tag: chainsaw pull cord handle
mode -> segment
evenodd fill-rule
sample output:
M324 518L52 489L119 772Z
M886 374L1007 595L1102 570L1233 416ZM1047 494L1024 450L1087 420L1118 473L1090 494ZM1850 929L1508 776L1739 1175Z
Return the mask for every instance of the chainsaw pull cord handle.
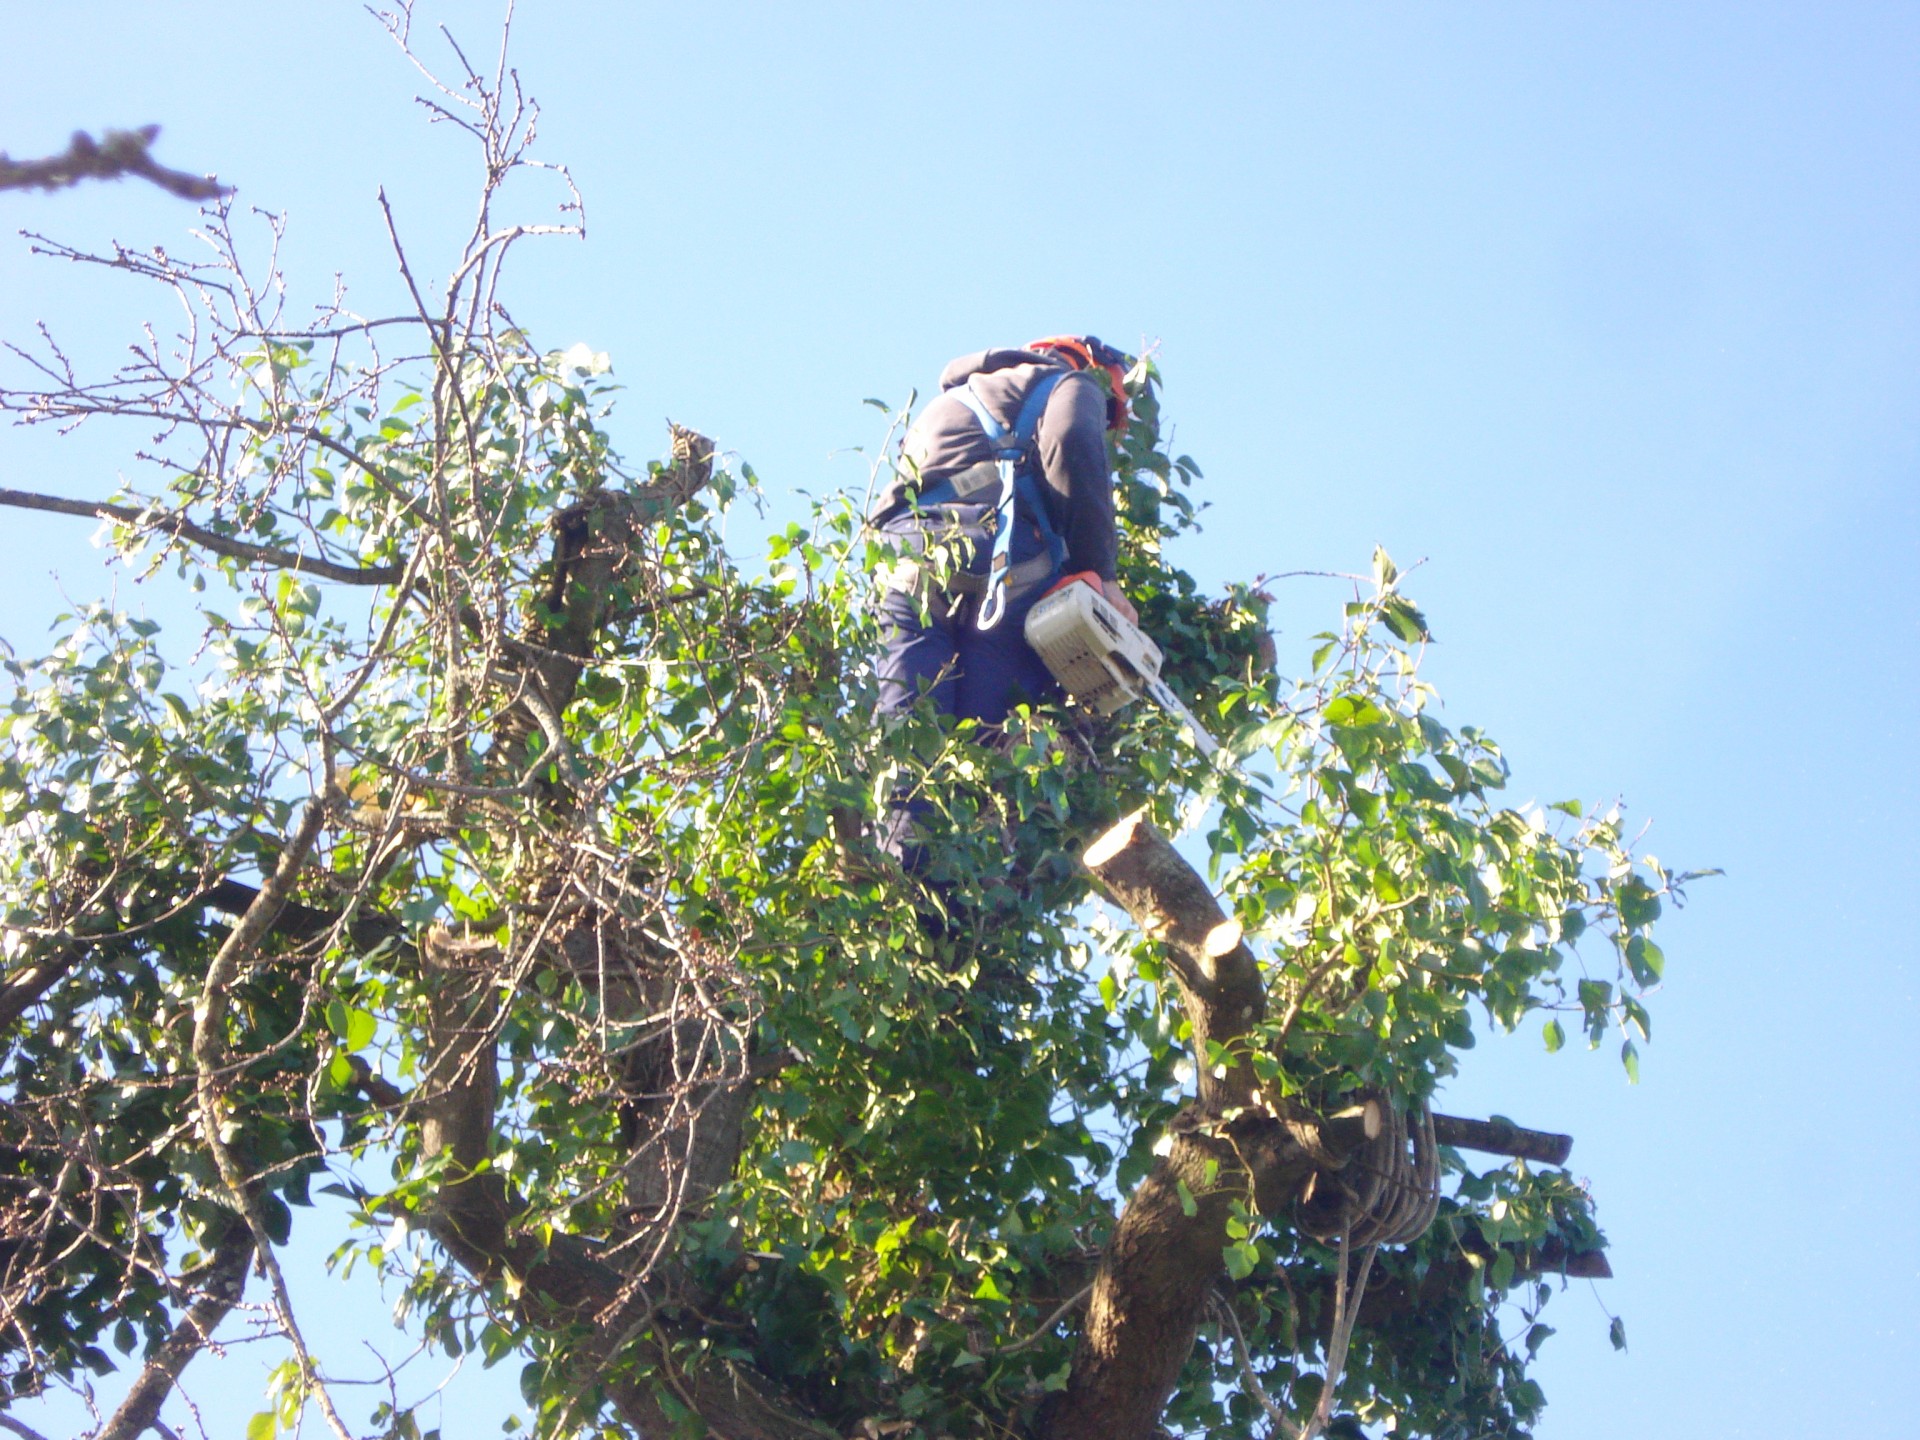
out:
M975 415L993 451L1000 481L988 567L986 590L976 623L979 631L993 630L1004 616L1008 597L1008 575L1011 568L1010 547L1019 467L1030 447L1040 416L1055 386L1071 371L1052 370L1039 377L1023 401L1015 426L1011 430L992 415L973 382L978 376L970 376L965 385L950 392Z

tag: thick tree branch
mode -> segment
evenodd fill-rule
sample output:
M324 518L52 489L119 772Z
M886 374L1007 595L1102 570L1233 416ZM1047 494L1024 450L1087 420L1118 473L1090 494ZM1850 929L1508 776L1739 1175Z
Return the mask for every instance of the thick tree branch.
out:
M330 933L342 918L338 912L288 900L281 905L270 926L270 932L296 940L308 940ZM387 914L358 912L346 931L354 946L368 949L405 936L405 925ZM201 893L199 899L214 909L233 915L244 915L260 895L258 888L230 878L224 878Z
M254 1239L247 1225L236 1217L214 1249L210 1263L192 1278L199 1294L165 1342L149 1355L138 1379L95 1440L134 1440L156 1425L161 1407L188 1363L199 1353L242 1295L250 1262L255 1254Z
M1369 1127L1317 1128L1306 1115L1279 1116L1260 1102L1251 1065L1243 1055L1217 1067L1209 1062L1210 1046L1228 1044L1249 1031L1264 1015L1265 994L1255 958L1202 879L1140 812L1133 813L1094 843L1082 858L1097 881L1146 933L1161 942L1179 990L1199 1061L1199 1096L1171 1126L1171 1146L1128 1200L1100 1266L1065 1397L1048 1425L1049 1440L1145 1440L1157 1432L1161 1413L1188 1356L1222 1258L1233 1202L1255 1189L1262 1205L1277 1204L1320 1164L1338 1165Z
M346 565L294 551L253 544L206 529L177 514L158 514L136 507L96 501L75 500L0 487L0 506L114 520L152 534L164 535L231 558L353 585L389 585L401 583L406 568L401 565L363 567Z
M565 712L601 631L624 618L619 582L633 570L642 529L685 504L711 481L714 448L711 440L676 424L671 428L673 463L635 489L596 491L553 516L555 542L548 592L540 609L538 626L527 638L539 645L538 680L542 695L556 716Z
M1435 1137L1440 1144L1512 1157L1550 1166L1564 1166L1574 1143L1571 1136L1525 1129L1503 1119L1485 1121L1435 1114L1433 1118Z
M17 1020L82 960L87 952L86 947L71 943L54 956L34 964L10 976L0 988L0 1030L10 1026Z
M126 942L125 935L105 935L72 942L53 955L14 972L0 984L0 1032L13 1024L51 989L102 946ZM289 900L280 905L267 932L298 940L307 940L330 932L340 920L338 913ZM260 897L260 888L226 877L199 893L191 903L202 903L230 915L243 916ZM358 913L347 930L350 940L366 951L405 934L400 922L386 915Z
M497 1173L487 1168L498 1088L495 1029L501 1001L495 982L497 950L491 941L466 941L430 931L422 952L430 982L429 1069L407 1103L422 1119L422 1147L429 1156L444 1156L448 1165L429 1212L430 1232L461 1266L482 1280L509 1278L516 1283L522 1320L545 1328L580 1327L585 1339L570 1353L583 1406L578 1421L590 1418L595 1391L602 1390L640 1435L672 1434L674 1423L658 1401L653 1382L632 1373L642 1358L673 1377L671 1381L711 1433L737 1440L818 1440L822 1433L798 1403L756 1372L730 1362L710 1360L696 1370L673 1371L672 1347L661 1342L673 1326L645 1285L618 1270L581 1239L561 1232L544 1240L516 1225L518 1204ZM397 1091L362 1086L378 1100L397 1100ZM673 1289L677 1276L654 1282Z
M1309 1177L1338 1169L1390 1119L1375 1100L1325 1120L1262 1096L1248 1058L1218 1051L1254 1028L1264 1014L1265 994L1256 959L1201 877L1139 811L1095 842L1082 858L1099 884L1164 951L1190 1026L1199 1073L1198 1096L1170 1126L1170 1147L1127 1202L1100 1267L1066 1395L1048 1424L1048 1440L1143 1440L1157 1432L1161 1411L1188 1356L1221 1262L1233 1202L1251 1195L1259 1211L1271 1215L1287 1210ZM1561 1165L1572 1147L1570 1137L1525 1130L1510 1123L1435 1116L1438 1142ZM1540 1268L1597 1273L1605 1270L1604 1256L1549 1256L1545 1247L1531 1261Z
M254 902L240 918L210 964L197 1010L191 1048L196 1072L196 1097L203 1137L226 1189L244 1216L259 1258L272 1286L279 1322L294 1351L303 1378L329 1427L343 1440L350 1440L301 1335L264 1220L251 1191L251 1181L224 1136L222 1083L227 1065L226 1020L231 987L242 966L252 961L290 895L320 833L326 814L325 802L317 796L305 805L299 823Z
M197 176L158 165L149 151L161 128L156 124L130 131L108 130L99 142L83 132L75 132L65 153L36 160L14 161L0 151L0 190L30 189L53 190L74 186L84 179L117 179L129 176L142 178L183 199L205 201L219 198L232 192L211 177Z

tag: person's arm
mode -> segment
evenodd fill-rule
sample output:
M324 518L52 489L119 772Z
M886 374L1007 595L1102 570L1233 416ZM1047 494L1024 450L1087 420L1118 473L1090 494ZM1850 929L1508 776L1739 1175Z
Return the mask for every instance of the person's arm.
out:
M1086 374L1072 374L1058 383L1048 402L1036 437L1047 486L1064 501L1068 572L1091 571L1099 577L1104 595L1131 621L1137 622L1137 611L1116 584L1117 530L1106 440L1106 397L1098 382Z
M1116 574L1117 542L1113 494L1105 435L1105 396L1091 376L1075 373L1057 382L1036 431L1039 455L1046 484L1063 502L1068 570L1091 571L1108 581Z

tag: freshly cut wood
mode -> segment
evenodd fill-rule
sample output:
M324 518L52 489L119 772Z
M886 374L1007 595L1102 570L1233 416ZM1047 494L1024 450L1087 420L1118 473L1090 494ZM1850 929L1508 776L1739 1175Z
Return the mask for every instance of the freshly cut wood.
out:
M1265 1014L1265 993L1256 959L1245 943L1242 927L1225 913L1208 885L1140 809L1124 817L1084 851L1083 862L1109 896L1150 936L1163 944L1194 1034L1195 1055L1205 1057L1209 1042L1224 1043L1247 1033ZM1242 1060L1217 1077L1203 1064L1200 1088L1202 1102L1219 1107L1249 1104L1257 1084L1250 1065Z

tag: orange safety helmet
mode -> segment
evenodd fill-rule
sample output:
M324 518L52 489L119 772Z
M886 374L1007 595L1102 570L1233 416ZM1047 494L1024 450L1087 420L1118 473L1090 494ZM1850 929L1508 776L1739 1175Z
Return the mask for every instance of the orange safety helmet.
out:
M1123 381L1131 358L1093 336L1053 336L1029 342L1026 349L1060 355L1076 370L1101 370L1108 376L1107 429L1123 433L1131 416Z

